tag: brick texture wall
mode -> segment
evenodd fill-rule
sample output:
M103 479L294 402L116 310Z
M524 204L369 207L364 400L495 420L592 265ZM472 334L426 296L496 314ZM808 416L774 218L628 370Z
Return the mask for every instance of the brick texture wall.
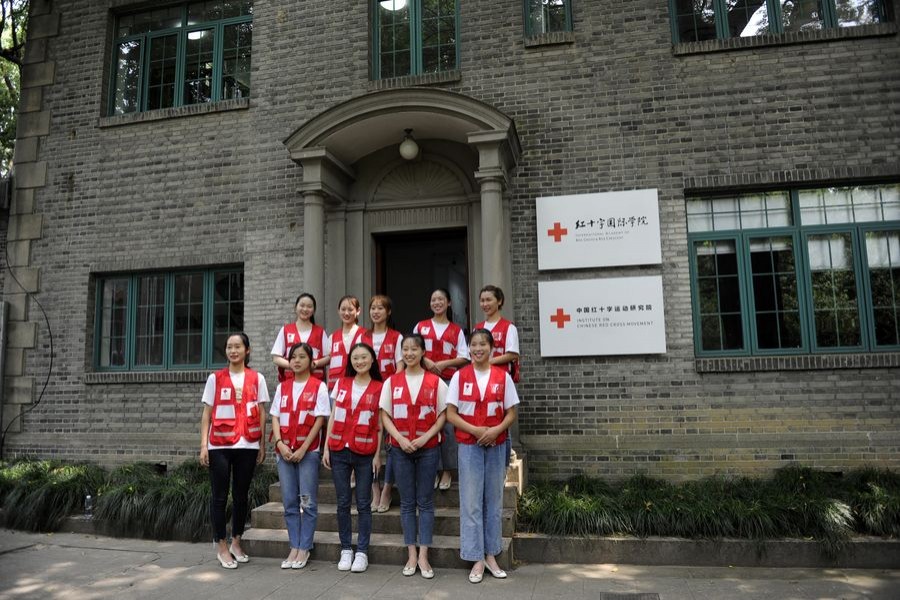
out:
M642 0L575 2L573 42L525 47L520 0L481 3L461 0L460 79L434 85L487 103L514 119L524 152L509 186L515 307L525 361L519 441L524 445L531 477L560 478L582 471L616 478L640 471L675 479L721 472L761 473L795 461L837 471L865 464L900 466L900 369L866 359L800 368L705 369L694 359L684 204L685 190L900 175L900 41L893 25L868 29L865 35L815 36L760 47L672 48L667 2ZM54 372L40 403L22 418L22 432L8 437L8 453L94 460L108 464L144 460L177 462L195 454L203 373L149 376L142 381L91 372L94 273L136 268L244 262L246 328L254 344L255 360L275 387L268 351L278 326L291 316L291 303L302 286L302 200L297 191L302 176L281 141L324 109L370 91L368 15L359 2L259 1L254 8L252 99L223 110L188 115L181 109L154 121L105 117L112 12L128 3L57 1L51 6L59 18L58 34L46 40L47 59L55 62L55 78L43 91L43 109L50 114L49 134L41 139L38 158L47 163L46 185L34 191L35 210L43 215L42 238L32 241L30 263L40 268L40 296L53 326ZM534 196L651 187L659 189L663 261L661 267L614 269L603 275L663 274L668 351L664 356L539 359L537 281L592 273L538 274ZM34 348L25 351L25 374L35 378L34 400L48 368L48 335L41 324ZM27 318L38 322L33 302Z

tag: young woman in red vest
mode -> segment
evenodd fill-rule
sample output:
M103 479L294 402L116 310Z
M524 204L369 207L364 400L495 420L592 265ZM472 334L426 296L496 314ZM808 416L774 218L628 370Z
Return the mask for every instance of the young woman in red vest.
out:
M505 441L508 428L515 420L519 399L510 375L505 369L490 364L491 351L493 340L491 333L484 329L475 329L470 338L470 352L473 363L457 372L449 384L447 400L447 419L455 426L459 449L460 528L461 558L475 563L469 574L470 583L480 583L486 568L495 578L506 578L507 574L498 565L496 557L502 550L502 521L503 495L506 474Z
M492 333L493 343L490 364L507 369L514 383L519 383L519 340L516 326L500 314L505 301L502 289L493 285L486 285L481 289L479 297L479 304L486 317L485 321L475 325L474 329L484 328ZM505 442L506 450L506 462L508 467L510 461L512 445L512 437L508 435Z
M292 376L288 353L291 347L300 343L306 343L313 349L313 357L312 376L324 381L325 375L324 366L329 363L324 357L325 352L323 346L326 341L326 335L323 328L315 324L316 299L310 294L305 292L300 294L295 302L295 308L296 318L295 322L285 324L278 333L271 351L273 362L276 366L278 371L278 381L282 382Z
M382 385L374 350L366 344L358 343L350 348L349 361L344 376L337 381L332 389L334 404L327 428L327 444L323 456L324 466L331 469L337 497L337 517L342 554L337 568L343 571L364 572L368 565L367 552L372 529L371 488L373 476L380 466L380 454L381 436L378 415L378 406ZM351 515L351 473L355 473L358 522L359 527L356 554L352 551Z
M322 381L312 376L310 371L314 354L309 344L297 343L289 349L289 362L293 376L278 385L270 412L272 419L273 436L286 526L291 549L289 555L281 564L281 569L300 569L306 566L313 543L317 520L317 497L320 457L320 433L330 413L330 404L326 386Z
M424 363L425 369L439 376L445 381L449 381L458 368L468 364L468 350L463 329L453 322L451 302L449 292L441 287L433 291L430 300L430 307L433 314L432 318L418 323L413 331L422 335L426 346ZM447 422L444 431L444 441L441 445L440 481L435 483L442 490L448 490L452 482L452 470L457 469L457 449L452 426Z
M248 562L249 558L243 551L240 543L247 515L249 489L256 465L264 461L266 452L264 439L265 425L265 411L259 409L259 403L269 402L269 396L263 375L249 368L250 343L247 334L232 334L226 339L225 353L228 363L227 367L210 375L206 383L202 400L204 404L200 427L200 464L209 468L212 494L210 509L218 560L223 568L236 569L238 563ZM228 546L226 535L226 507L230 486L232 497L232 543Z
M372 329L363 334L361 341L372 347L376 353L378 366L383 382L400 369L404 367L401 349L403 335L391 327L392 301L387 295L378 294L371 297L369 305L369 314L372 325ZM379 488L379 474L376 473L373 482L372 496L374 505L373 509L380 513L388 511L390 507L393 482L393 467L390 450L390 444L385 444L386 456L384 470L384 486Z
M382 424L390 437L395 477L401 498L401 523L408 552L408 558L402 572L404 576L412 576L418 567L423 578L430 579L435 576L428 559L428 548L432 545L434 521L433 484L440 455L440 434L445 422L445 402L447 386L439 377L423 368L425 344L421 335L413 334L403 340L402 351L406 368L390 377L383 387L380 402Z
M345 371L349 368L348 359L350 348L360 341L366 330L358 325L358 319L361 311L359 299L351 295L346 295L339 300L338 309L342 325L330 335L326 349L328 361L328 390L333 391L337 380L344 376Z

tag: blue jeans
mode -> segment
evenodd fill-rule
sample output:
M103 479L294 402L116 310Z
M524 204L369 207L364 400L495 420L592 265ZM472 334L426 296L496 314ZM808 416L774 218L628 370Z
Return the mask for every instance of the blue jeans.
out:
M355 472L355 486L358 516L358 530L357 552L367 553L372 527L371 500L371 490L373 478L372 466L374 455L363 455L357 454L348 449L330 452L330 459L337 500L337 517L341 550L352 549L351 541L352 537L351 518L350 512L352 492L350 485L351 472Z
M308 452L299 463L286 462L279 454L276 460L281 488L284 517L291 548L307 551L312 550L317 520L317 493L318 485L319 451Z
M386 446L386 456L384 470L383 472L384 478L383 484L387 485L394 485L396 477L394 470L394 461L392 457L392 448L389 441L386 439L384 443Z
M506 473L506 444L489 447L462 443L458 445L459 471L461 559L469 561L481 561L487 556L495 556L502 551L502 522L503 496Z
M420 546L431 546L435 516L433 499L434 495L434 481L440 456L440 447L424 448L408 454L398 447L390 450L393 457L395 480L400 493L401 509L401 521L404 537L404 542L407 546L416 544L417 522L416 511L418 507L418 541Z
M441 450L438 468L441 471L453 470L458 468L457 461L458 452L457 447L458 443L455 436L455 428L448 421L444 426L442 432L442 442L439 446Z

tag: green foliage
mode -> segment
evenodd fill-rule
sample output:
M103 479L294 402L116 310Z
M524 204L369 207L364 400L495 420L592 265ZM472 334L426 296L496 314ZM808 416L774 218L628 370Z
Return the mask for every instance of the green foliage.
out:
M0 469L0 492L6 517L6 526L33 531L55 531L65 517L82 509L86 494L96 494L104 479L104 472L96 466L67 464L55 461L17 462Z
M0 0L0 53L0 176L5 176L10 168L13 156L16 128L16 118L20 89L20 66L24 57L24 50L29 2L25 0Z
M579 475L564 484L541 483L527 488L519 501L519 523L523 529L553 535L602 535L671 536L706 539L737 538L760 540L786 537L815 539L820 542L825 553L832 556L844 549L853 534L869 534L895 537L900 535L900 475L883 470L866 469L851 472L846 478L808 468L790 467L777 471L770 480L717 476L675 485L639 474L615 486Z

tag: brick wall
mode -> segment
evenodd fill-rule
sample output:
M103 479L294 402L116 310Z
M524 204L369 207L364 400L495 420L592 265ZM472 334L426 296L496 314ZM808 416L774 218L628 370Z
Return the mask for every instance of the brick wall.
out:
M722 471L763 472L794 461L839 470L863 464L900 466L897 361L855 360L795 369L706 367L694 358L684 204L685 189L822 181L847 177L900 176L900 44L894 26L746 48L671 46L667 2L644 0L575 3L575 33L561 44L525 46L520 0L480 3L461 0L461 78L435 85L486 102L514 119L524 152L510 184L514 301L526 364L520 430L532 477L559 478L581 470L616 477L642 470L674 479ZM127 2L91 2L54 1L59 34L46 39L46 59L56 64L52 84L43 88L42 109L50 115L49 133L41 139L38 159L47 163L46 185L34 190L35 210L43 215L42 238L32 241L30 265L40 267L40 299L49 312L54 338L54 375L42 400L23 420L23 433L9 436L12 453L117 462L141 459L177 461L194 454L203 373L149 376L143 381L91 373L92 273L146 267L244 262L246 326L260 367L275 387L267 349L302 285L302 201L297 189L302 176L281 142L298 127L327 108L373 89L368 77L368 17L360 2L303 3L274 0L255 5L252 99L215 110L173 110L155 120L105 118L111 12ZM613 269L603 275L663 274L668 350L665 356L539 359L537 280L590 276L592 272L537 274L534 196L649 187L659 188L663 261L661 267ZM26 349L24 374L35 378L34 400L48 366L48 338L41 324L34 349ZM38 321L33 305L26 318Z

